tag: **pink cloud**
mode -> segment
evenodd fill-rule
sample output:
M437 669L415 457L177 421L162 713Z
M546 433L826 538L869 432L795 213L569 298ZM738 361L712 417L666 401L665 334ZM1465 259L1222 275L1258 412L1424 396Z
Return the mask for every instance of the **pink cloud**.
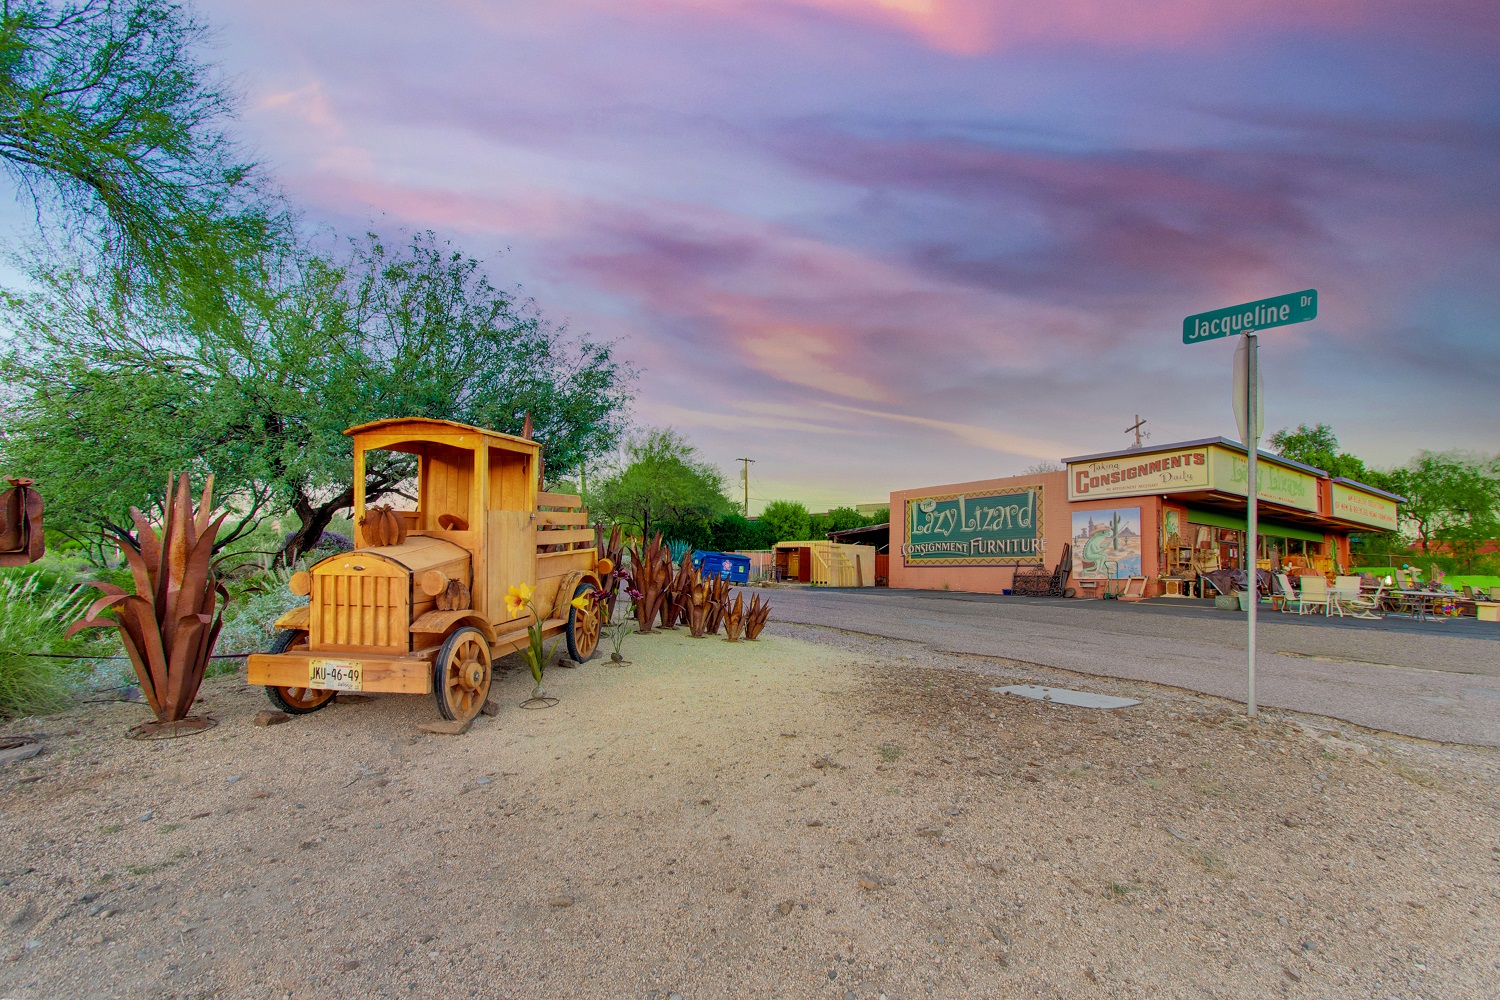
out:
M1464 0L1441 0L1418 8L1392 0L1340 0L1313 4L1302 0L1242 0L1221 4L1208 0L1049 0L780 0L652 0L644 6L668 12L685 8L746 19L765 20L775 11L807 10L862 21L912 34L934 48L964 56L1038 43L1084 43L1110 47L1176 47L1195 42L1219 42L1239 35L1299 30L1349 29L1395 21L1419 30L1463 27L1470 36L1475 29L1494 39L1498 22L1486 13L1490 5Z

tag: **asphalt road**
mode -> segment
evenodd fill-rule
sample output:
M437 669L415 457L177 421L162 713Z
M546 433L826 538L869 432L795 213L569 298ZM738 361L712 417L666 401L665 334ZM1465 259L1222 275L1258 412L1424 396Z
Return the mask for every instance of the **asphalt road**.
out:
M1245 617L1198 606L1032 598L881 589L847 590L784 588L772 592L773 619L922 643L940 651L991 656L1096 675L1165 684L1244 702L1246 698ZM1373 729L1444 742L1500 746L1500 626L1476 622L1354 622L1265 613L1258 631L1257 691L1260 705L1332 717Z

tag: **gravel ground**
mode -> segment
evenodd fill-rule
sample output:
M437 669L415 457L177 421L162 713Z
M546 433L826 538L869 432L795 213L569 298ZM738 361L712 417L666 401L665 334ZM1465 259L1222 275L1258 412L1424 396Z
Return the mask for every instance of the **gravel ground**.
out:
M1313 717L1271 712L1252 725L1224 701L1140 682L1094 679L992 658L935 653L920 645L783 624L755 645L668 635L631 639L629 667L587 666L548 674L560 705L544 712L518 709L531 681L515 670L496 682L502 711L459 738L419 734L414 725L436 717L429 699L380 696L265 729L250 724L265 698L230 677L207 684L204 704L223 723L210 733L159 744L121 739L143 707L99 704L6 728L48 733L45 754L0 771L0 995L7 997L834 997L1484 997L1500 978L1500 753L1371 733ZM987 690L1008 682L1062 684L1145 699L1140 707L1105 713L1026 701Z

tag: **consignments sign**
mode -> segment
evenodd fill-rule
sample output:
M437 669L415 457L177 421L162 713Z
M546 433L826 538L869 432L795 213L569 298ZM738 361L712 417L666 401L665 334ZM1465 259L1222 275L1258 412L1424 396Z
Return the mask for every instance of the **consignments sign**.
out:
M1010 566L1042 562L1042 486L1027 489L930 496L906 499L902 551L905 566L962 565L985 566Z
M1141 452L1094 461L1070 463L1068 467L1070 500L1143 495L1207 488L1212 481L1208 447L1196 447L1162 452Z

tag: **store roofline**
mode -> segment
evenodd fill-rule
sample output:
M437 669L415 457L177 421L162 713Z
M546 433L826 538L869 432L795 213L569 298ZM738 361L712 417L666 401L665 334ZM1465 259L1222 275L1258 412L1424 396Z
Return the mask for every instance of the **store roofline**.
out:
M1340 484L1350 485L1393 501L1399 504L1406 504L1406 498L1359 481L1343 477L1335 477L1330 481Z
M1150 454L1196 447L1219 445L1234 451L1248 454L1248 450L1242 443L1220 436L1143 448L1129 448L1102 453L1065 458L1060 460L1065 464ZM1327 478L1330 474L1325 470L1258 449L1257 456L1276 463L1311 473L1317 476Z

